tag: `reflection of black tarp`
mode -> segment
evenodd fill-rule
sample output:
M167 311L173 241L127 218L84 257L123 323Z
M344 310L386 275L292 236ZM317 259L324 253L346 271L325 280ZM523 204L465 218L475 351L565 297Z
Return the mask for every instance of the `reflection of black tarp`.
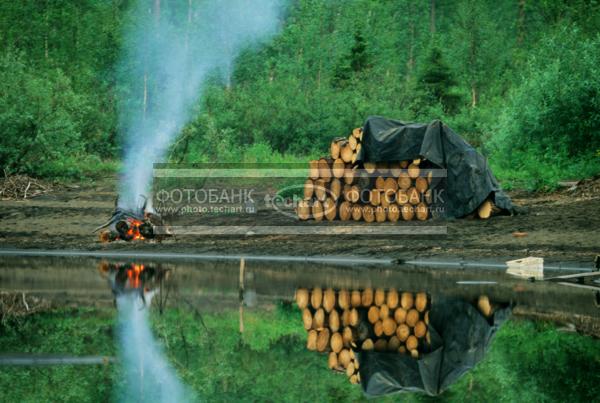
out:
M424 392L432 396L440 394L478 363L484 356L490 347L493 336L511 312L510 308L498 309L489 321L475 308L464 300L438 300L431 306L429 330L431 335L431 348L417 360L407 355L390 353L362 352L359 356L361 383L365 394L371 397L402 392Z
M380 117L369 117L363 127L362 151L358 157L359 161L371 162L408 160L423 157L440 168L447 170L447 179L440 182L437 186L446 189L444 203L445 216L452 218L461 217L471 213L489 196L499 208L512 213L513 207L509 197L501 189L490 169L485 158L470 145L448 127L436 120L428 124L405 123Z

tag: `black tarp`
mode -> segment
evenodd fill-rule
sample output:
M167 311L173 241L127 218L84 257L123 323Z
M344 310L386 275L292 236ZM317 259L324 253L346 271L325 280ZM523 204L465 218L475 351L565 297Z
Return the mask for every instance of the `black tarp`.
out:
M502 323L507 319L511 312L509 307L496 310L491 318L486 318L470 303L456 299L439 299L433 304L430 313L430 322L428 328L431 335L431 345L418 360L403 354L368 351L359 354L361 384L365 395L372 397L405 392L423 392L431 396L439 395L479 362L487 352L494 336Z
M440 215L447 218L456 218L465 216L473 212L486 198L491 197L496 206L508 213L513 213L514 209L510 199L501 189L485 158L463 139L440 121L435 120L428 124L407 123L375 116L367 119L363 128L362 150L357 159L363 162L388 162L424 158L439 168L446 170L446 177L438 180L437 187L445 189L445 195Z

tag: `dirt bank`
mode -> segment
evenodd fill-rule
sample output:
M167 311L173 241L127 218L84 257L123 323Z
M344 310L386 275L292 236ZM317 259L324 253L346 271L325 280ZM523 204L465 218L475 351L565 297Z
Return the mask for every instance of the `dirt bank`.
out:
M516 216L498 216L486 221L467 219L434 222L438 225L447 225L447 235L409 236L298 236L288 235L266 236L247 235L233 236L177 236L160 243L139 242L135 243L116 242L102 245L91 231L111 215L114 205L116 183L112 178L92 185L66 188L28 200L0 201L0 244L2 248L24 248L105 250L143 250L176 252L317 255L323 254L379 256L403 258L424 257L510 258L530 255L541 256L553 261L590 263L600 251L600 196L592 183L584 192L564 191L547 194L535 194L523 192L509 192L515 203L528 209L528 214ZM296 225L296 221L275 211L258 206L261 225ZM185 218L197 225L231 223L241 219L229 215L223 216ZM517 238L512 235L514 231L526 232L528 236ZM182 217L176 219L181 225Z

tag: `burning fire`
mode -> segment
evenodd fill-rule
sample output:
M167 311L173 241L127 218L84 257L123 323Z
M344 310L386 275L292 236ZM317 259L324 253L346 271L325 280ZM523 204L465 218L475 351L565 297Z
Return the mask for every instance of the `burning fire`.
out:
M130 218L128 220L129 224L129 228L126 233L129 239L136 240L141 240L146 239L141 235L140 230L140 226L144 223L141 221L136 219ZM143 267L142 265L142 269L143 271Z

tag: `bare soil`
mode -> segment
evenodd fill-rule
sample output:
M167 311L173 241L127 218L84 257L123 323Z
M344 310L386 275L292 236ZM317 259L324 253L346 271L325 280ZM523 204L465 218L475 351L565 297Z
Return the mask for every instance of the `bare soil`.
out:
M201 236L197 235L175 236L161 242L115 242L107 244L100 243L93 229L109 219L114 207L116 180L111 178L93 184L65 187L31 199L0 201L0 247L26 249L132 250L160 252L313 255L351 255L401 258L460 257L475 259L497 258L502 259L530 256L541 256L551 261L591 263L600 250L600 188L598 179L586 182L577 189L548 193L509 192L514 203L527 209L528 213L515 216L496 216L488 220L466 219L435 221L435 225L447 225L447 235L411 236L303 236L283 235L261 236L253 235ZM179 224L186 220L201 225L245 224L244 219L233 215L207 217L197 216L178 217L174 220ZM262 206L257 210L261 225L309 225ZM524 237L514 237L513 232L526 232Z

